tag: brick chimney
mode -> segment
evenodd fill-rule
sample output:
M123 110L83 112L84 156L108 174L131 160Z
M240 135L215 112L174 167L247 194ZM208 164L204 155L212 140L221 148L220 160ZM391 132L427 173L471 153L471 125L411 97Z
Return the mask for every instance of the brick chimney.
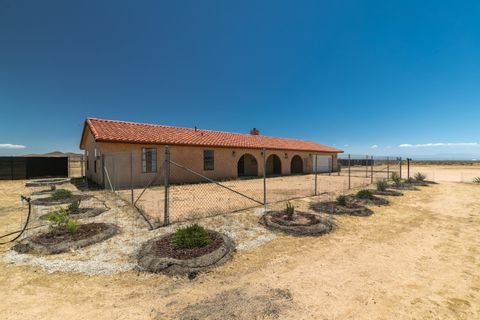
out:
M253 128L250 130L250 134L253 135L259 135L260 133L258 129L257 128Z

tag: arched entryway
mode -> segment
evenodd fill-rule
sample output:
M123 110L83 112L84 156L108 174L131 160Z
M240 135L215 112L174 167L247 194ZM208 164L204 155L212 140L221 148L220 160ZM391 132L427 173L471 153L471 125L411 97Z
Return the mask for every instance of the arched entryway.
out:
M279 157L277 155L273 154L269 156L268 157L266 163L266 175L280 175L281 173L281 161Z
M302 174L303 172L303 162L300 156L296 155L293 158L292 156L291 165L291 174Z
M239 177L258 176L258 166L256 158L253 155L249 154L245 154L240 157L240 158L237 164L237 172Z

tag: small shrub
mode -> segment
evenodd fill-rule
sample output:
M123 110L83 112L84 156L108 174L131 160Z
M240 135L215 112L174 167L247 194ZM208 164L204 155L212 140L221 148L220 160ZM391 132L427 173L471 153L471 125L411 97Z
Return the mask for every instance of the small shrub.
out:
M356 196L361 199L369 199L369 200L373 199L374 195L373 194L370 190L364 189L359 191L358 191Z
M395 185L397 186L401 185L401 179L400 175L396 172L394 172L391 174L391 178Z
M411 184L415 182L415 180L411 177L408 178L404 181L409 184Z
M287 217L289 220L293 220L293 217L295 209L294 205L293 205L289 202L287 202L286 207L284 211L287 215Z
M344 195L339 195L336 199L336 203L341 206L346 206L347 204L347 197Z
M75 220L71 219L67 213L63 208L59 208L59 209L47 215L47 219L50 223L50 227L53 229L67 229L69 233L73 234L77 232L78 228L78 225Z
M73 197L72 196L72 192L68 190L63 189L59 189L54 192L51 197L54 200L59 200L69 198Z
M76 201L72 201L68 206L67 212L69 213L73 213L78 211L80 207L81 200L74 200Z
M175 233L172 238L171 243L175 249L188 249L206 246L211 243L210 237L207 231L201 226L197 224L193 224L188 226L177 229Z
M480 184L480 177L476 177L473 179L473 183L478 184Z
M378 191L386 191L388 187L388 184L386 180L385 179L381 179L376 182L376 187Z
M418 182L422 182L426 180L426 175L422 173L419 172L414 175L414 179Z

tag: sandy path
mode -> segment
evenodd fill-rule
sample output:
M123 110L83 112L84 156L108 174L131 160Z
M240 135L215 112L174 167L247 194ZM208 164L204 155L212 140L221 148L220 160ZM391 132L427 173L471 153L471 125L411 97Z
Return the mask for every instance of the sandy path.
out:
M3 319L198 319L268 319L276 317L286 319L479 319L480 313L480 186L452 183L443 183L424 188L422 192L409 192L403 197L393 200L393 206L375 209L376 214L367 218L341 217L337 219L338 229L332 234L318 238L296 238L281 236L259 248L239 252L231 262L213 272L201 275L193 281L130 272L107 276L88 277L83 275L62 273L47 274L32 267L7 266L0 261L0 313Z

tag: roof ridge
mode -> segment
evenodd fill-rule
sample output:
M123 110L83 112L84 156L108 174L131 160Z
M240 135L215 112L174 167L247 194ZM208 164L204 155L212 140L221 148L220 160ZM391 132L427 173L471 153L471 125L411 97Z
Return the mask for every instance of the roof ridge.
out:
M290 138L278 137L266 135L254 135L247 133L232 132L219 130L193 128L189 127L185 127L169 125L157 124L138 122L119 120L104 119L94 118L89 117L87 120L101 121L104 122L123 123L135 125L140 126L149 126L169 128L186 130L193 131L203 131L217 133L222 133L239 135L251 137L260 137L276 139L283 140L297 141L304 142L309 142L319 144L313 141L296 138Z

